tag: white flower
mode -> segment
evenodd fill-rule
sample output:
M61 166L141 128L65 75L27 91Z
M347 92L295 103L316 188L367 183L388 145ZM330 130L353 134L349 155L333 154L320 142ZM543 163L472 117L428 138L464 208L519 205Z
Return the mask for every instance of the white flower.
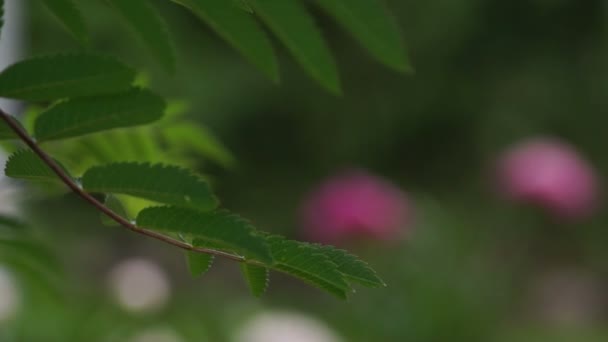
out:
M133 312L143 312L160 310L165 305L169 298L170 294L170 286L168 278L164 271L156 264L147 260L135 258L123 262L118 265L111 271L110 278L110 285L113 292L119 303L126 309Z
M169 328L165 327L159 327L155 328L152 328L138 333L129 340L129 342L183 342L184 340L173 330Z
M258 314L248 321L239 331L234 342L340 342L343 340L323 322L306 315L290 312L267 312Z

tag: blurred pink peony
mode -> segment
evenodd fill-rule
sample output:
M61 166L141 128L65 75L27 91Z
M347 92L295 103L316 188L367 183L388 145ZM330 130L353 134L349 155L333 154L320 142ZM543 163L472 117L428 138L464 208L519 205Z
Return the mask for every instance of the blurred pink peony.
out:
M578 219L586 217L591 214L596 205L598 188L596 176L590 164L582 158L572 146L558 140L549 138L534 138L519 143L506 152L498 162L498 173L499 189L508 199L535 204L543 208L555 217L565 219Z
M360 170L351 170L327 180L309 195L302 206L301 212L304 232L307 237L313 240L325 242L335 242L349 238L361 236L387 240L397 237L400 233L401 229L408 225L410 218L410 204L405 194L394 185Z

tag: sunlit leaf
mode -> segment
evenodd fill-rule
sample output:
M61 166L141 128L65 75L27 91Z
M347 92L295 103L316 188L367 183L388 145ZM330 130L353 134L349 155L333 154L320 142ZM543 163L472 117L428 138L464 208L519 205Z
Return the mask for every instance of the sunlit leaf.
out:
M233 167L236 161L230 152L206 127L189 123L178 123L170 126L165 130L164 135L169 145L176 148L191 149L206 158L224 167L229 168Z

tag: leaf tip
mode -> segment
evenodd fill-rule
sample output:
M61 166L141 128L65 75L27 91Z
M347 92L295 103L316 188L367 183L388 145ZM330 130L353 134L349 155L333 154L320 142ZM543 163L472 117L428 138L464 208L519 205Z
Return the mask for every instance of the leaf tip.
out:
M186 262L190 273L192 277L196 278L201 276L208 272L211 267L213 263L214 259L213 255L194 252L189 250L186 254Z

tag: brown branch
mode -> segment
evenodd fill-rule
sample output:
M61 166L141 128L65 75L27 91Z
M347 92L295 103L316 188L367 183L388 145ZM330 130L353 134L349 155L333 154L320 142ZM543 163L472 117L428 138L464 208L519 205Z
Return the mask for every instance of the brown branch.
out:
M240 262L250 262L241 256L217 250L197 247L187 243L145 228L140 227L114 212L90 194L83 190L81 186L74 181L58 164L58 163L41 149L36 142L16 121L11 115L0 109L0 116L15 133L61 180L69 189L114 221L125 228L136 233L161 241L179 248L193 252L209 254L234 260Z

